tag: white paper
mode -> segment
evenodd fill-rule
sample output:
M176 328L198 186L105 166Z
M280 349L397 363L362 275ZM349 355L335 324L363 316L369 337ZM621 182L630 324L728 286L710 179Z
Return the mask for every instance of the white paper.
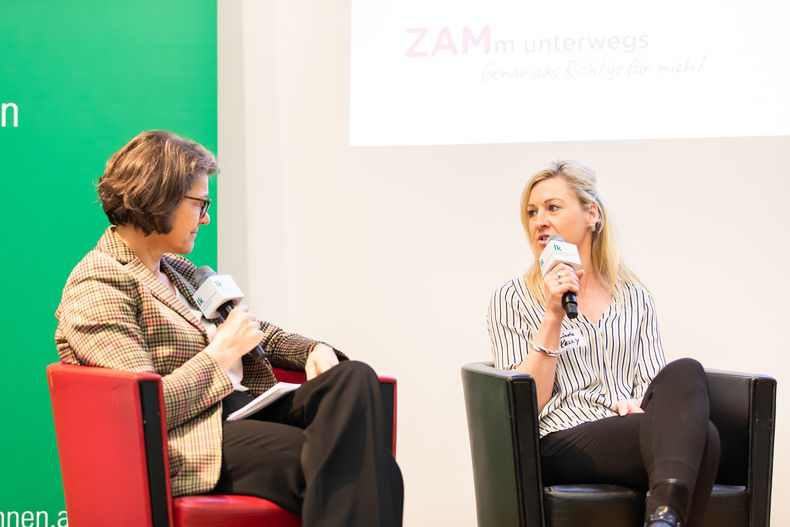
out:
M240 409L230 414L227 418L228 421L234 421L242 419L252 414L274 402L286 394L297 389L301 385L297 383L292 383L278 382L278 383Z

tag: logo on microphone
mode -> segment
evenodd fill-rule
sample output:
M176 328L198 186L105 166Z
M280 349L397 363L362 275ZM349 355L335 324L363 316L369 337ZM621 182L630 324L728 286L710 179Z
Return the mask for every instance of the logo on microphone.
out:
M242 292L231 277L227 275L220 277L216 275L206 276L193 295L194 301L201 310L206 318L210 320L217 317L217 310L226 303L231 302L231 307L233 302L240 301L244 296Z

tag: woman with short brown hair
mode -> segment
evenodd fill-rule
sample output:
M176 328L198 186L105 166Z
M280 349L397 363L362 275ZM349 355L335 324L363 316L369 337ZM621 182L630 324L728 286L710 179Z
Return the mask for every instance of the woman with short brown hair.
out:
M331 346L284 330L255 318L243 304L232 309L226 320L205 318L194 301L196 267L181 255L191 253L200 226L210 223L208 175L218 170L213 156L204 148L167 131L143 132L112 156L98 185L99 195L111 226L69 276L56 314L58 321L55 339L62 362L161 374L166 410L171 483L174 496L205 493L245 494L263 497L302 515L303 526L401 526L403 491L401 474L389 450L390 438L385 437L377 376L368 365L350 360ZM276 383L271 366L306 370L308 382L246 419L231 422L225 419L231 410L240 408ZM258 344L266 353L261 361L248 353Z

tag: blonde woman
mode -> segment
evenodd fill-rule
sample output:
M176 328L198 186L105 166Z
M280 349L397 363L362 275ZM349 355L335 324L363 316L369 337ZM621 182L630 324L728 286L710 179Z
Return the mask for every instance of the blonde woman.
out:
M536 260L524 275L514 278L498 288L492 296L488 316L488 327L496 366L533 375L537 387L542 472L545 485L569 483L612 483L647 489L645 526L700 526L716 473L720 450L718 432L709 420L708 384L700 363L684 358L666 365L653 300L649 292L619 259L604 205L597 191L595 171L575 161L556 161L539 170L527 184L521 198L521 219ZM559 235L578 248L582 267L578 271L561 262L542 275L537 260L551 235ZM561 301L564 293L576 293L579 318L567 318Z

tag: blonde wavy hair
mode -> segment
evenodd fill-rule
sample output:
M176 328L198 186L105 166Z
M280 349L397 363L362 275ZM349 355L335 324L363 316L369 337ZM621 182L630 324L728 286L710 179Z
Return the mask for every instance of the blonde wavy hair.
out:
M532 190L539 183L550 178L559 177L564 179L584 209L588 211L593 202L596 206L599 214L592 236L591 254L593 270L612 294L619 283L626 282L636 282L642 285L640 281L622 262L616 246L613 233L608 221L608 214L596 186L597 179L594 169L572 160L557 160L546 165L536 172L526 185L522 194L520 206L522 224L536 259L525 275L526 286L531 294L545 304L543 281L538 262L539 252L529 230L529 220L527 208Z

